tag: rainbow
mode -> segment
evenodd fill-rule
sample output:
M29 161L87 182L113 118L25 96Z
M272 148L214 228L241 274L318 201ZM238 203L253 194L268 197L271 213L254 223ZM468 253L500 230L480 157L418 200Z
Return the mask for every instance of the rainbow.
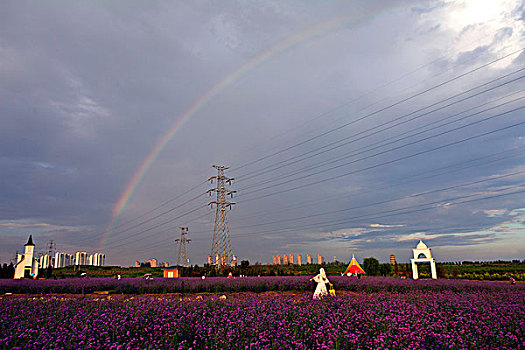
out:
M248 72L267 61L273 57L283 54L304 43L327 34L350 24L356 24L376 17L380 15L404 9L397 6L384 7L372 13L358 17L351 15L336 18L311 27L280 42L269 49L248 61L235 71L223 79L196 101L196 103L189 108L157 142L155 147L151 151L140 166L131 179L120 196L112 212L112 216L108 226L102 237L100 244L100 250L104 249L108 238L115 224L129 202L138 186L154 162L169 142L191 117L195 115L221 92L238 80Z

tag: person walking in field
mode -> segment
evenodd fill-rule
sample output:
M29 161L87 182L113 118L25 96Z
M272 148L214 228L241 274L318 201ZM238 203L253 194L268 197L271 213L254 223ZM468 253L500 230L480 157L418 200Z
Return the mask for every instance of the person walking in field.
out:
M324 296L329 294L328 293L326 286L326 282L327 283L331 284L326 275L325 272L324 268L320 268L319 274L309 280L312 281L312 280L317 283L318 283L315 291L313 295L313 299L320 299Z

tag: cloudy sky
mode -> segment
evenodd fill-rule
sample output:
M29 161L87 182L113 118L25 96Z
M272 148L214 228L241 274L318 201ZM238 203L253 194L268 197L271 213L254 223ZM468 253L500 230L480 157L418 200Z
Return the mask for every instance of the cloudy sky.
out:
M268 262L275 253L323 254L327 260L374 256L385 262L393 252L399 261L406 261L420 238L429 245L438 261L525 259L525 15L522 1L235 1L10 1L0 3L0 263L12 260L32 231L37 252L44 252L52 239L60 252L105 252L107 264L129 265L153 257L175 264L178 249L173 240L180 235L179 226L189 226L189 256L192 263L202 264L210 251L215 211L205 205L213 199L203 193L212 186L205 180L217 174L212 165L227 165L236 204L228 214L233 252L242 260Z

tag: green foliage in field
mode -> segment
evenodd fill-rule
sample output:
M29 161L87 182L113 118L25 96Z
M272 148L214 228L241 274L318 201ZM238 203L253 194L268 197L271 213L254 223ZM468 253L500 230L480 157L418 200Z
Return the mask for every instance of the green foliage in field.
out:
M379 262L376 258L372 257L368 257L370 258L365 258L363 261L363 268L367 275L372 276L378 276L380 271L379 270Z

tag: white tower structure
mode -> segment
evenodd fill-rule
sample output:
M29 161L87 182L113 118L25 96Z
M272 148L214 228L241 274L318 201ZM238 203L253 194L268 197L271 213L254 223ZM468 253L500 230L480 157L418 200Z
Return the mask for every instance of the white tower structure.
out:
M39 264L36 258L34 258L34 246L32 239L32 235L30 234L28 241L25 245L25 251L23 255L18 254L17 259L17 263L15 266L15 272L14 279L27 278L35 278L38 274Z
M418 275L417 262L430 262L432 280L433 279L437 279L436 267L435 260L431 255L431 249L427 247L425 243L420 240L416 247L413 251L414 258L411 259L412 268L413 274L413 279L416 280L419 278Z

